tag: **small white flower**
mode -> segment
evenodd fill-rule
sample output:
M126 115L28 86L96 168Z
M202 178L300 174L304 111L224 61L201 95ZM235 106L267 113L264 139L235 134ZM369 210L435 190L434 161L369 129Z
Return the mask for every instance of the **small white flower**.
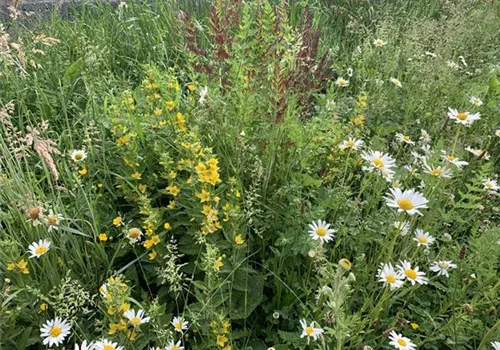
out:
M396 349L401 350L414 350L418 347L408 338L401 335L403 334L398 334L394 331L391 331L389 336L390 342L388 343L396 348Z
M391 76L390 81L395 87L400 88L402 87L402 83L397 79L393 77L392 78Z
M71 159L76 162L80 162L86 159L87 157L87 155L85 151L81 150L73 150L70 155Z
M468 146L465 149L477 157L483 159L488 160L490 159L490 155L489 154L486 150L470 148L472 147Z
M45 221L48 226L48 231L50 232L53 230L57 230L59 229L60 221L65 219L64 218L61 214L55 214L52 209L49 209L49 214L45 217Z
M184 348L185 347L181 346L181 340L180 340L176 343L174 343L174 340L171 340L167 345L165 349L166 350L184 350Z
M445 153L447 152L443 150L441 151L442 155L441 157L447 162L452 164L459 168L461 168L466 165L468 165L468 162L464 161L463 161L459 159L453 155Z
M424 246L427 248L435 241L435 237L430 236L428 232L425 232L421 229L416 229L415 234L414 232L415 237L412 239L417 242L417 246L420 247L420 246Z
M425 143L429 143L431 142L431 138L427 131L423 129L421 129L421 135L420 140L421 140Z
M475 96L471 97L470 102L470 103L476 106L480 106L483 105L483 101L478 97Z
M413 269L410 262L405 260L406 261L400 261L400 264L398 265L398 269L401 274L407 279L409 280L412 285L415 285L415 283L422 284L427 284L428 280L424 272L421 271L420 272L418 266Z
M496 341L492 341L494 342L491 342L491 346L492 346L494 350L500 350L500 342Z
M404 277L401 273L396 271L393 267L391 263L383 264L381 263L379 268L377 274L378 281L384 283L385 286L390 286L390 289L393 290L399 288L403 285L404 281Z
M363 142L363 140L358 140L354 138L350 137L348 138L350 139L346 140L342 141L342 142L338 147L343 150L347 148L350 148L356 151L362 146Z
M305 320L306 319L299 320L302 327L302 331L301 338L307 337L309 342L310 338L312 338L316 341L318 338L324 331L322 328L318 327L314 327L314 322L311 322L309 326L307 324Z
M441 178L450 178L452 174L452 172L447 168L439 166L435 167L432 167L426 164L423 166L426 168L425 172L436 177Z
M404 192L397 188L393 189L389 189L391 197L385 197L387 205L392 208L396 208L400 212L405 212L410 215L418 214L423 215L419 210L427 207L428 200L423 196L423 194L413 189L405 190Z
M95 350L123 350L124 348L123 346L119 346L119 344L115 342L110 341L106 339L102 339L102 340L97 341L94 347Z
M498 191L500 188L497 181L492 179L488 179L490 178L486 179L485 179L482 184L483 184L484 188L492 191Z
M48 347L52 347L54 345L58 346L63 343L66 337L70 334L71 326L69 322L59 317L57 317L54 319L46 322L40 329L41 337L44 338L43 343L44 345L48 345Z
M447 114L450 119L455 120L455 123L464 125L470 127L473 123L474 121L482 119L480 113L474 113L472 114L468 112L460 112L455 109L449 108L448 107L448 112Z
M452 236L448 233L444 233L443 235L443 239L448 240L446 241L450 241L452 240Z
M349 80L345 80L343 77L339 77L335 82L335 84L339 86L340 87L347 87L349 84Z
M385 45L386 45L386 41L385 43L382 39L375 39L373 43L373 45L375 45L377 47L381 47Z
M87 344L87 340L83 340L83 341L79 346L76 342L74 350L92 350L94 349L94 345L93 342L91 342Z
M171 323L174 327L175 331L180 332L182 333L183 331L188 329L188 322L183 320L183 318L179 316L175 316L177 317L174 317Z
M313 224L309 224L309 230L308 232L310 236L313 240L318 240L322 243L328 242L332 240L333 240L336 230L330 228L330 224L328 224L324 221L323 220L319 220L316 222L311 223Z
M43 239L45 240L41 240L37 243L38 242L33 242L28 248L29 253L31 253L30 258L35 258L33 257L39 258L43 255L49 251L51 243L47 240Z
M200 105L203 105L205 103L208 93L208 87L204 86L200 91L200 96L199 101L198 101Z
M436 261L430 266L430 270L431 270L438 273L438 276L442 275L448 278L449 277L448 270L453 268L457 268L457 265L452 263L452 261Z
M132 309L130 309L124 313L124 317L128 319L130 324L135 327L136 327L144 323L146 323L150 321L150 317L144 317L145 315L145 311L141 309L136 312Z
M393 226L399 231L401 236L405 236L408 234L410 229L411 223L407 221L394 221Z
M389 154L378 151L370 151L368 152L363 152L361 157L370 164L364 169L368 171L378 170L382 172L386 172L393 173L392 168L396 166L395 161Z
M401 134L402 133L398 133L397 132L396 137L398 140L399 141L407 144L411 144L411 145L415 144L415 142L411 140L409 136Z

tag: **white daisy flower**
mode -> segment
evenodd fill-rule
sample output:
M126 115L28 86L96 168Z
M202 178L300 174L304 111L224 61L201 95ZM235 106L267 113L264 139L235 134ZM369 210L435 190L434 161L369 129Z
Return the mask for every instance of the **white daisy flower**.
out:
M485 179L482 184L483 184L485 190L486 189L494 191L498 191L500 188L497 181L487 178L489 179Z
M495 131L495 135L498 137L500 137L500 129L498 129Z
M411 144L411 145L415 144L415 142L411 140L409 136L401 134L402 133L398 133L397 132L396 137L398 140L399 141L407 144Z
M308 326L305 319L299 320L302 327L302 331L301 338L307 337L309 342L310 338L312 338L316 341L321 335L324 331L322 328L318 327L314 327L314 321L309 324L311 325Z
M59 317L57 317L54 319L46 322L40 329L41 337L44 338L43 343L44 345L48 345L48 347L52 347L53 345L58 346L63 343L66 337L70 334L71 326L69 322Z
M500 350L500 342L496 341L492 342L491 341L491 346L492 346L494 350Z
M165 349L166 350L184 350L184 348L185 347L181 346L181 340L180 340L176 343L174 343L174 340L171 340L167 345Z
M73 150L70 155L71 159L75 162L80 162L86 159L87 157L87 155L85 151L83 150Z
M342 141L342 142L338 147L343 150L347 148L350 148L356 151L362 146L363 142L363 140L358 140L354 138L350 137L348 138L350 139L346 140Z
M428 249L430 245L432 245L435 240L434 236L430 236L428 232L425 232L421 229L416 229L414 233L415 237L412 239L417 242L417 246L420 247L420 246L424 246Z
M93 342L91 342L87 344L87 340L84 340L80 345L76 344L74 350L92 350L94 349L94 345Z
M393 267L391 263L385 264L380 264L380 268L378 269L377 274L378 281L384 283L384 286L390 286L390 289L393 290L399 288L403 285L404 281L404 277L401 273L396 271Z
M423 196L423 194L413 189L405 190L404 192L397 188L393 190L391 187L390 191L391 197L385 197L387 205L392 208L397 208L398 212L405 212L410 215L418 214L423 215L419 210L427 207L428 200Z
M423 152L428 153L430 153L431 149L431 146L429 144L425 144L420 147L420 148Z
M398 269L401 274L405 276L404 277L410 281L412 285L415 285L415 283L422 284L427 284L428 280L424 272L420 271L418 267L416 267L413 269L410 262L405 260L406 261L400 261L400 264L398 265Z
M144 317L145 315L145 311L141 309L136 312L135 310L131 309L130 309L124 313L123 316L128 319L130 324L136 327L144 323L146 323L150 321L150 317Z
M177 317L174 317L171 323L174 327L175 331L180 332L182 333L183 331L188 329L188 322L183 320L183 318L179 316L175 316Z
M208 87L204 86L200 91L200 96L199 101L198 101L200 105L203 105L205 103L208 93Z
M461 168L464 166L470 164L467 162L459 159L453 155L445 153L447 152L443 150L441 151L442 155L441 157L447 162L452 164L459 168Z
M471 126L474 121L481 119L480 114L481 113L474 113L472 114L468 112L458 112L456 109L448 108L448 117L453 120L455 120L455 123L459 123L466 126Z
M386 45L386 41L385 43L382 39L376 39L373 41L373 45L375 45L377 47L382 47L382 46Z
M336 230L330 228L330 224L327 224L324 220L319 220L308 225L310 229L308 232L312 239L314 240L318 240L322 243L328 242L332 240L333 240Z
M470 100L470 103L476 106L480 106L483 105L483 101L478 97L474 96L472 96Z
M28 248L29 253L31 253L30 258L35 258L33 257L39 258L43 255L49 251L51 243L47 240L43 239L45 240L41 240L37 243L38 242L33 242Z
M368 167L366 169L370 171L377 170L381 171L383 170L387 171L392 172L392 168L396 166L395 161L389 154L385 153L385 154L379 151L371 151L367 152L363 152L361 157L369 163Z
M457 265L452 263L452 261L436 261L430 266L430 270L431 270L438 273L438 276L442 275L448 278L449 277L448 270L453 268L457 268Z
M339 86L340 87L347 87L349 84L349 80L345 80L343 77L339 77L335 82L335 84Z
M465 149L477 157L483 159L488 160L490 159L490 155L489 154L486 150L470 148L472 147L468 146Z
M394 331L391 331L389 335L389 339L392 340L388 343L399 350L414 350L418 347L408 338L401 335L403 334L398 334Z
M382 176L386 181L391 182L393 181L394 176L394 172L389 170L381 170L380 172Z
M400 88L402 87L402 83L397 79L393 77L392 78L391 76L390 81L395 87Z
M94 350L123 350L124 348L123 346L119 346L119 344L115 342L110 341L106 339L102 339L102 340L97 341L94 347Z
M59 229L60 221L65 219L64 218L61 214L55 214L52 209L49 209L49 214L45 217L45 221L48 226L48 231L50 232L53 230L57 230Z
M127 231L126 236L129 240L131 244L135 243L139 241L140 241L142 234L143 234L141 230L137 228L132 228Z
M429 143L431 142L431 138L427 131L423 129L421 129L421 135L420 140L421 140L425 143Z
M411 223L407 221L394 221L393 226L399 231L401 236L405 236L408 234L410 229Z
M432 167L426 164L423 166L426 168L425 172L432 175L436 177L443 178L450 178L452 174L451 170L450 170L447 168L439 166L435 167Z

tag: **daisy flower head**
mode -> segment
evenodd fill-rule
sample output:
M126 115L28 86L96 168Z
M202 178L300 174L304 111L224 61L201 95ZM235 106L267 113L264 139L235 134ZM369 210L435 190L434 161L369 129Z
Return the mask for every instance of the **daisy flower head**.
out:
M455 123L464 125L470 127L473 123L475 121L481 119L481 117L480 113L472 113L472 114L468 112L460 112L456 109L448 108L448 117L453 120L455 120Z
M71 159L75 162L80 162L86 159L87 157L87 155L85 151L81 150L73 150L70 155Z
M74 350L92 350L94 349L94 345L93 342L87 343L87 340L83 340L83 341L80 345L77 343L76 342Z
M390 81L396 88L400 88L402 87L402 83L397 79L393 77L392 78L391 76Z
M165 349L166 350L184 350L184 348L185 347L181 346L181 340L180 340L176 343L174 343L174 340L170 340L170 341L167 345Z
M64 217L60 214L55 214L52 209L49 209L49 214L45 217L45 221L48 226L48 231L50 232L53 230L57 230L59 229L60 221L64 219Z
M345 87L349 86L349 80L345 80L343 77L339 77L335 82L336 85L340 87Z
M386 45L386 41L385 43L382 39L376 39L373 41L373 45L376 47L381 47L385 45Z
M436 177L441 178L450 178L452 174L451 170L442 166L432 167L426 164L423 166L426 168L425 172Z
M342 142L338 147L343 150L350 148L351 149L355 151L359 150L363 143L363 140L358 140L354 138L350 137L348 138L350 139L346 140L342 141Z
M470 99L470 103L474 105L479 107L479 106L483 105L483 102L479 97L473 96Z
M94 347L94 350L123 350L124 348L123 346L119 346L119 344L115 342L110 341L106 339L102 339L102 340L97 341Z
M183 320L183 318L179 316L175 316L177 317L174 317L171 323L174 327L175 331L180 332L182 333L183 331L188 329L188 322Z
M411 264L410 262L405 260L406 261L400 261L400 264L398 265L398 269L401 274L407 279L411 282L412 285L415 285L415 283L422 284L427 284L428 280L424 272L420 271L418 267L412 268Z
M441 151L442 155L441 157L445 160L444 161L454 165L459 168L461 168L469 164L467 161L463 161L459 159L455 156L451 154L447 154L446 151L443 150Z
M379 151L370 151L368 152L363 152L361 156L364 160L368 162L369 164L366 169L370 171L379 170L392 171L392 168L395 167L395 161L389 154L385 153L385 154Z
M431 270L438 273L438 276L442 275L448 278L449 277L448 270L453 268L457 268L457 265L452 263L452 261L436 261L430 266L430 270Z
M54 345L58 346L63 343L66 337L70 334L71 326L69 322L59 317L57 317L54 319L46 322L40 329L41 337L44 338L43 343L44 345L48 345L48 347L52 347Z
M317 221L310 224L309 225L309 230L308 232L310 236L313 240L318 240L322 243L328 242L332 240L333 240L334 236L335 231L337 230L330 228L330 224L327 224L325 221L321 220L317 220Z
M494 342L491 342L491 345L494 350L500 350L500 342L496 341L492 341Z
M434 243L435 239L432 235L431 237L428 232L425 232L421 229L416 229L415 234L414 232L415 237L412 239L417 242L417 246L420 247L420 246L424 246L427 248Z
M128 319L130 324L135 327L136 327L144 323L146 323L150 321L150 317L144 317L145 315L145 311L141 309L136 312L136 311L132 309L128 309L123 315L124 317Z
M141 230L137 228L132 228L127 231L126 236L129 240L131 244L138 242L141 238L142 234L143 234Z
M395 270L391 263L381 264L377 272L377 276L379 282L381 282L386 286L390 286L390 289L393 290L399 288L403 285L404 281L404 276L399 272Z
M431 142L431 138L429 134L426 130L422 129L421 130L421 134L420 141L421 139L424 143L428 143Z
M395 348L399 350L415 350L417 347L409 338L405 337L401 334L397 334L395 331L391 331L389 335L389 339L392 340L388 343L391 345Z
M500 129L498 129L495 131L495 135L498 137L500 137Z
M322 328L318 327L314 327L314 321L310 323L308 327L306 320L302 319L300 322L302 329L302 331L301 338L308 337L308 343L311 337L312 339L316 341L321 335L324 331Z
M472 147L468 146L464 149L471 153L477 157L481 159L489 160L490 159L490 155L489 154L486 150L470 148Z
M392 208L396 208L400 212L405 212L410 215L418 214L423 215L419 210L427 207L428 200L423 196L423 194L413 189L402 191L398 188L390 188L390 197L385 197L387 205Z
M492 179L488 179L485 179L482 184L483 184L484 188L485 189L493 191L498 191L500 188L497 181Z
M401 236L406 236L409 232L411 224L407 221L394 221L393 226L399 231Z
M44 239L45 240L41 240L37 243L38 242L33 242L28 248L29 253L31 253L30 258L35 258L33 257L39 258L46 253L47 253L50 248L51 243L48 240Z
M408 144L414 144L416 143L412 141L409 136L401 134L402 133L398 133L397 132L396 137L398 140L399 141Z

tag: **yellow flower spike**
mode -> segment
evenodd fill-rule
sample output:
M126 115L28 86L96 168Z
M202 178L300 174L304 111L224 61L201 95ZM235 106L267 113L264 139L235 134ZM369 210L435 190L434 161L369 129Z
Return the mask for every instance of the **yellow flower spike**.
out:
M201 192L196 192L195 195L198 199L199 198L201 203L207 202L210 201L210 192L209 192L204 189L203 188Z
M157 256L157 253L154 249L152 252L148 254L149 258L149 260L155 260Z
M172 179L175 179L177 175L178 174L174 171L170 171L169 173L169 177Z
M241 245L245 243L245 241L242 236L243 235L239 234L238 235L234 237L236 238L234 240L236 245Z
M176 204L175 200L171 200L169 203L168 208L170 209L174 209Z
M217 338L217 345L221 347L223 347L228 340L228 338L224 335L218 335Z
M141 193L145 193L147 188L148 187L144 184L140 184L138 185L138 189Z
M411 327L415 330L419 328L419 325L416 323L411 323Z
M7 270L12 271L16 269L16 264L14 263L8 263L7 266Z
M174 101L169 101L165 102L165 105L167 109L171 111L172 110L174 109L176 104L175 103Z
M224 264L223 259L222 257L218 257L214 264L214 269L217 271L219 271L221 267L223 267Z
M235 196L236 198L240 198L240 193L237 189L235 192Z
M109 315L114 315L116 311L114 307L113 306L109 306L107 312Z
M118 216L114 218L112 223L113 223L114 226L120 226L122 223L122 218L119 216Z
M130 310L130 304L128 303L122 303L119 308L119 310L122 314L123 313L127 311Z
M87 175L88 172L86 168L83 168L78 171L81 176L83 176Z
M188 84L187 87L190 91L194 91L196 87L195 86L195 85L191 83L192 84Z
M162 110L157 108L155 108L153 112L154 115L157 116L161 116L162 112Z
M192 176L191 178L190 176L186 181L187 184L191 184L193 180Z
M176 196L181 192L179 188L176 186L172 184L170 184L166 189L170 195Z
M99 234L99 240L102 242L104 242L108 240L108 236L104 233L100 233L102 234Z
M222 324L223 330L224 333L228 333L229 332L230 322L228 320L224 320Z
M121 137L117 139L116 143L118 144L116 145L122 146L127 145L129 142L129 137L126 135L125 135L121 136Z
M142 174L138 172L133 172L135 173L131 174L131 178L135 180L140 180L142 175Z

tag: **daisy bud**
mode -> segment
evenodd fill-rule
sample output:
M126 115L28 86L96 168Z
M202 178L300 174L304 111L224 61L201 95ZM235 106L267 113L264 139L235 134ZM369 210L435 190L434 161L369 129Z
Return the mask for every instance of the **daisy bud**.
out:
M348 276L348 282L354 282L356 281L356 277L355 276L351 271Z
M280 315L279 312L274 312L273 315L274 320L275 319L279 319Z
M474 311L473 307L469 304L464 304L463 307L464 312L468 313L472 313Z
M338 264L342 268L346 271L350 271L352 266L351 262L347 259L343 258L345 259L341 259Z
M10 284L11 282L12 281L8 278L5 278L4 281L6 284Z

